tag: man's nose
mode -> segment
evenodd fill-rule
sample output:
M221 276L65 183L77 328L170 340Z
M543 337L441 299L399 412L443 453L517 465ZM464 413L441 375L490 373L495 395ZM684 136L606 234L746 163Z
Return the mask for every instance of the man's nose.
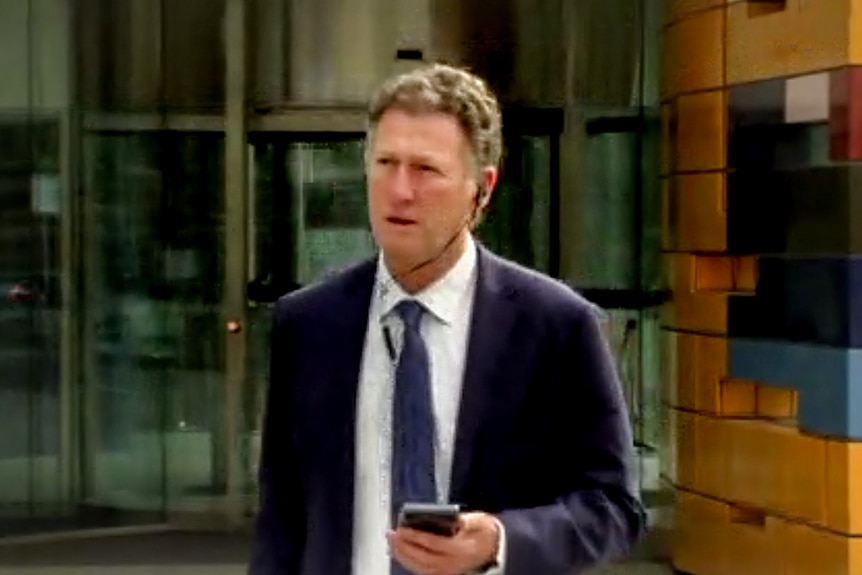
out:
M415 195L415 186L408 167L402 164L394 168L390 174L389 188L393 198L399 201L410 201L414 199Z

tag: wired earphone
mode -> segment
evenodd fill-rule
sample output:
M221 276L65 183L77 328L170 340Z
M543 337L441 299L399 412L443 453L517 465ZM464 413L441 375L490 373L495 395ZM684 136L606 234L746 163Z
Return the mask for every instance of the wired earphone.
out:
M477 189L469 212L460 226L455 230L451 236L433 256L400 273L391 275L385 283L379 280L375 288L377 297L384 298L393 284L435 263L445 256L465 229L469 229L476 220L482 209L486 207L491 191L485 186L477 185ZM397 355L391 331L381 318L383 335L389 357L394 363Z
M443 258L465 229L469 229L476 220L481 210L486 207L490 194L488 188L477 184L477 190L474 197L470 211L466 214L463 222L437 252L436 254L429 258L400 273L392 275L386 283L378 282L376 289L379 296L385 295L392 286L392 282L398 282L437 262Z

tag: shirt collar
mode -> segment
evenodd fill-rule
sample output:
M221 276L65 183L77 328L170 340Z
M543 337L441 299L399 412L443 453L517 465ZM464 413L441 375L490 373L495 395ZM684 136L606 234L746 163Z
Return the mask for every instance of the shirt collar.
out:
M442 277L416 294L409 294L393 279L383 259L382 253L377 260L378 294L380 300L380 317L383 318L391 312L397 304L406 299L414 299L445 324L450 325L456 318L460 301L466 290L473 285L476 267L477 249L472 236L468 235L464 252L455 265Z

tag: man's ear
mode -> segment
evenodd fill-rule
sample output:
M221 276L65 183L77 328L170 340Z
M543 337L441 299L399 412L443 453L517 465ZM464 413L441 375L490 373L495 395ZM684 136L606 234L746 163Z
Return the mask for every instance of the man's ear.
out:
M479 209L484 210L487 206L496 187L498 181L499 173L497 168L490 166L483 168L480 176L481 180L479 184Z

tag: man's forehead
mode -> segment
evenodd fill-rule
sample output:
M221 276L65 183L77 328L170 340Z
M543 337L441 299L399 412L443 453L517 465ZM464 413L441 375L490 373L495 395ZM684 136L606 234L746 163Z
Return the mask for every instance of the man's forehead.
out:
M425 129L418 127L411 128L403 126L393 130L378 130L370 137L370 143L373 150L403 153L438 155L451 153L453 151L462 150L469 145L466 137L459 133L446 130Z

